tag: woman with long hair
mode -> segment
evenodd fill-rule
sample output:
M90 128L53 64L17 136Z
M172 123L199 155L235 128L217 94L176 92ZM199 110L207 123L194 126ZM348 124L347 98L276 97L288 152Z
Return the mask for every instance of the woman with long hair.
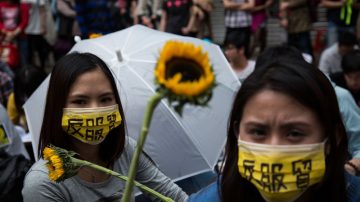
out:
M49 85L38 151L40 160L34 164L26 176L22 193L25 201L113 201L121 199L125 186L125 182L107 174L88 167L81 167L76 175L59 183L50 181L45 163L42 158L44 148L50 144L77 152L80 158L113 170L123 175L128 175L129 166L135 149L136 142L126 135L126 122L120 98L112 72L100 58L90 53L71 53L60 59L56 64L52 72ZM177 201L186 201L187 196L183 191L161 172L151 159L143 153L139 158L136 180L141 183Z
M235 98L229 120L228 133L228 138L226 146L225 160L222 172L217 181L200 192L190 197L189 201L235 201L239 202L258 201L278 202L287 201L360 201L360 179L345 172L344 167L347 157L347 142L346 133L342 122L335 93L331 84L324 74L303 60L279 56L278 58L268 61L262 61L258 62L254 72L245 80Z

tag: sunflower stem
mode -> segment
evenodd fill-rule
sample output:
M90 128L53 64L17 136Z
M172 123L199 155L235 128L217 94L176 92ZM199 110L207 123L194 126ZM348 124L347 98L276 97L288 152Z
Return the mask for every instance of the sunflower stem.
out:
M78 159L73 157L70 157L72 162L78 166L81 167L81 166L85 166L90 167L97 170L108 174L116 177L120 179L121 180L128 182L128 177L126 176L121 175L118 173L106 168L90 162L83 160ZM173 202L173 200L171 198L167 197L152 189L142 184L135 181L134 180L134 184L142 190L166 202Z
M137 141L137 146L136 146L134 154L132 158L128 176L128 180L129 179L126 183L124 194L122 198L121 202L129 202L132 191L133 191L134 181L137 169L138 160L141 153L146 140L147 135L153 112L157 105L163 97L163 93L157 93L151 97L147 104L147 108L146 109L142 127L141 129L141 133Z

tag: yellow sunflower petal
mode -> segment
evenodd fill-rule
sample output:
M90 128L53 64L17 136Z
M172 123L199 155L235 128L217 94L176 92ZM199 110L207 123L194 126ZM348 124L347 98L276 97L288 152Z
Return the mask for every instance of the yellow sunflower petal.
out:
M55 154L55 151L52 149L48 147L44 147L46 148L43 150L43 157L46 161L48 159Z
M43 158L49 162L46 163L46 167L47 167L49 172L48 175L51 181L58 181L65 173L62 157L56 152L58 151L54 149L49 147L45 147L45 148L43 151Z

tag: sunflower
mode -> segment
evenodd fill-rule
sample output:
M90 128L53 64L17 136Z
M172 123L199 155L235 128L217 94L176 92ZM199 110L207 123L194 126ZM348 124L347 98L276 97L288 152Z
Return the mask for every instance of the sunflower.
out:
M71 157L75 155L76 153L70 151L70 152L60 148L51 145L49 146L44 148L43 153L43 159L47 161L46 165L49 171L49 176L50 180L57 182L60 182L66 179L75 175L76 174L79 167L71 161Z
M100 33L93 33L89 34L89 39L92 39L97 38L102 36L102 34Z
M203 51L201 46L196 46L191 43L176 41L168 41L164 46L160 54L155 70L155 79L158 86L158 91L164 94L169 99L170 103L177 102L175 109L181 111L183 105L188 102L198 105L206 105L210 99L212 94L212 90L215 85L215 77L210 60L209 59L208 53Z
M72 151L68 151L64 149L51 145L49 145L42 150L43 159L47 161L46 165L49 171L49 179L56 182L60 182L77 174L80 167L86 166L113 176L121 180L126 181L130 180L127 177L120 174L107 168L98 165L85 160L81 160L73 157L78 154ZM173 200L144 185L134 180L135 185L138 186L141 190L146 192L162 200L162 201L166 201L173 202Z

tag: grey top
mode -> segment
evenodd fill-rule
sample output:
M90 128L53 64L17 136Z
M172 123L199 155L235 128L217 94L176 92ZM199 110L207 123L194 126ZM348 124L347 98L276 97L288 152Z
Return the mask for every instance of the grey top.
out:
M22 194L25 202L62 201L87 201L120 201L126 183L113 176L104 182L98 183L92 183L82 180L77 175L60 183L56 183L49 180L48 176L48 172L43 159L39 159L30 169L25 178ZM188 196L170 179L164 175L152 161L143 153L139 159L138 169L135 180L171 198L176 201L187 201ZM124 151L118 160L114 163L114 171L118 172L123 175L127 175L133 153L135 148L136 143L132 138L127 138L125 145ZM160 201L159 199L151 198L155 201ZM134 202L134 195L132 199Z

